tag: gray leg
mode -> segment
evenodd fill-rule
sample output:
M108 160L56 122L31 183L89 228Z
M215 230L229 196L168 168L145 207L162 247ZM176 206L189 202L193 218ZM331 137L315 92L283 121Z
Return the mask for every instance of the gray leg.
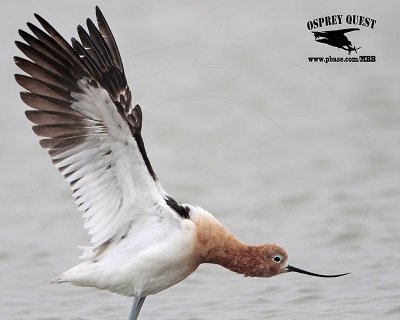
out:
M142 306L146 297L134 297L133 304L130 313L129 320L135 320L137 319L140 312Z

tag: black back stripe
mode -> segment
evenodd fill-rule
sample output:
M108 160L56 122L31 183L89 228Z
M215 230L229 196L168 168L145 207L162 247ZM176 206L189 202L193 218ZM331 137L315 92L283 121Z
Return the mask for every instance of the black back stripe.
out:
M144 142L140 133L135 133L137 134L133 134L133 138L134 137L138 147L139 151L141 154L147 168L154 181L157 181L157 177L151 165L150 161L148 157L145 149Z
M166 195L165 198L166 203L175 211L177 212L179 216L185 219L190 219L190 215L189 214L190 210L189 207L185 206L184 206L179 203L174 199L168 195Z

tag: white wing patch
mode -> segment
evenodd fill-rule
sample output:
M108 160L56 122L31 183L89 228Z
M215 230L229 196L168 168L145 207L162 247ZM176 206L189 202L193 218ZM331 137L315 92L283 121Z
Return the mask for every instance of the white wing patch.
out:
M85 220L85 227L90 235L92 244L96 247L112 238L123 236L128 230L132 214L140 208L163 200L147 170L128 125L118 113L108 94L104 89L91 86L88 80L82 79L77 83L84 93L71 93L71 97L78 101L72 103L71 107L88 118L88 136L81 144L74 148L58 154L53 157L53 162L70 184L79 210L83 212Z
M15 74L15 79L26 91L21 93L21 98L32 110L26 110L26 117L34 123L33 130L37 135L45 138L40 141L41 146L48 150L54 164L70 184L76 202L85 220L85 227L90 235L94 253L98 254L112 242L128 234L133 238L140 233L135 224L148 226L162 223L166 230L179 224L181 220L189 218L188 208L181 205L165 193L158 180L147 157L141 135L142 121L142 113L139 106L132 107L132 96L125 75L121 59L114 37L100 9L96 7L97 28L91 20L87 19L88 33L82 26L78 26L78 32L81 42L73 38L71 47L65 40L45 19L35 14L41 28L31 23L27 24L32 34L19 29L20 35L26 43L16 41L16 45L27 58L14 57L15 62L27 75ZM91 251L87 250L86 257L91 255Z

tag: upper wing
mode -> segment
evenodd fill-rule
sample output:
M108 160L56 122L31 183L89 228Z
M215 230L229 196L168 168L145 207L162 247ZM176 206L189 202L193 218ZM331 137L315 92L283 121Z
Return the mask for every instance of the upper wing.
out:
M335 31L339 33L342 33L343 34L348 32L360 30L359 28L349 28L345 29L341 29L332 31L329 32L335 32Z
M343 34L348 32L360 30L359 28L349 28L345 29L332 30L324 31L313 31L313 34L316 36L330 35L334 35Z
M73 49L46 20L35 14L44 31L29 22L28 26L33 35L21 30L18 32L27 43L16 42L17 47L31 60L15 57L16 64L29 75L15 75L16 81L28 92L21 92L21 98L26 104L34 109L26 111L27 118L34 123L33 129L36 134L45 138L40 141L41 146L47 149L52 159L53 163L69 182L79 210L84 212L85 226L91 236L91 241L95 248L111 239L124 236L138 215L153 213L176 218L189 218L188 209L182 206L164 192L152 168L146 153L141 135L142 113L139 104L132 108L132 99L117 46L110 29L99 8L96 7L98 30L91 20L87 20L88 33L79 25L78 32L81 42L72 39Z

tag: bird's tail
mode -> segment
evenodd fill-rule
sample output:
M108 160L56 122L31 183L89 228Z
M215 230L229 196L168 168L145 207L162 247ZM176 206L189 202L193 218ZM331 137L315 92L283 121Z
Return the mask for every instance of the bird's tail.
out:
M96 267L93 263L89 261L85 261L69 269L60 275L52 279L50 283L61 283L68 282L80 286L96 286L92 283L96 280Z

